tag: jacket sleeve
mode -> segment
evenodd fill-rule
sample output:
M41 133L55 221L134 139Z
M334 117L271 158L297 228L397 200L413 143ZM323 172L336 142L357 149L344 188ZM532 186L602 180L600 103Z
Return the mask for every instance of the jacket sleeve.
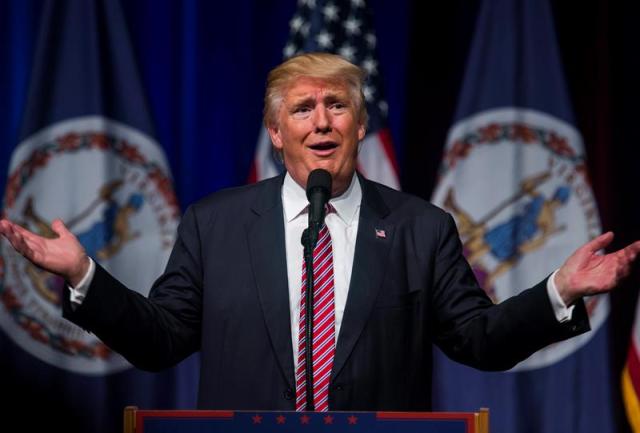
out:
M63 307L63 316L88 331L93 333L112 349L119 353L135 366L145 370L156 371L173 366L199 348L202 304L202 270L199 229L194 210L190 207L185 214L178 229L178 236L165 271L154 283L148 298L126 287L99 265L81 306L71 309L69 293L64 296Z
M546 278L535 286L495 305L479 285L468 263L462 253L462 247L456 227L451 216L447 215L442 220L439 230L438 251L436 256L432 300L432 312L436 327L434 335L435 343L452 359L482 370L506 370L545 346L585 332L590 329L584 301L577 302L570 321L561 323L556 320L546 289Z

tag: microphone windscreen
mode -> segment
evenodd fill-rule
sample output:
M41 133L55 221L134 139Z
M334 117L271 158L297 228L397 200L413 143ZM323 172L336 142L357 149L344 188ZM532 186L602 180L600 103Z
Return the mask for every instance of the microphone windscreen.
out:
M311 171L308 177L306 191L307 198L311 201L311 196L314 192L318 191L326 196L327 201L331 194L332 182L331 174L327 171L323 169L316 169Z

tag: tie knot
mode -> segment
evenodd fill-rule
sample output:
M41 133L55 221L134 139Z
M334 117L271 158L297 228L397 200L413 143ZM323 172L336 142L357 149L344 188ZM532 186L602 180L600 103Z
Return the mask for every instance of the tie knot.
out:
M335 208L332 204L328 203L327 202L324 206L325 216L330 214L333 213L337 213L336 209ZM309 205L308 205L303 209L302 213L309 213Z
M332 214L330 213L335 213L336 211L333 205L329 203L328 203L326 204L325 205L325 215Z

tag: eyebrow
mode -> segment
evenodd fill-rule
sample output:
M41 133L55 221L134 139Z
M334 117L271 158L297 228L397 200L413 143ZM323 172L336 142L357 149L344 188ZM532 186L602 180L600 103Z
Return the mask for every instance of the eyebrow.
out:
M347 95L342 96L340 92L326 92L323 97L322 100L326 102L344 101L346 102L349 100ZM295 105L295 106L308 104L317 102L315 96L309 95L304 95L299 97L293 96L291 105Z

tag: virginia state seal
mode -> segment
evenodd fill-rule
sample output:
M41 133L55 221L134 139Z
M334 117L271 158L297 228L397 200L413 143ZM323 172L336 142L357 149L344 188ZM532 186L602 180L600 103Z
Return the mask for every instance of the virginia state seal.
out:
M89 255L129 287L146 294L154 280L163 270L174 242L179 215L179 210L165 158L157 143L151 138L128 126L103 117L92 116L72 119L55 124L29 137L17 147L12 158L5 197L5 213L8 218L44 237L56 236L49 227L52 219L61 218L83 245ZM61 305L65 281L33 265L15 252L5 240L0 250L0 327L22 348L45 362L70 371L87 374L102 374L120 371L130 366L124 359L109 349L99 339L61 318Z
M578 247L602 233L596 204L587 177L582 141L577 131L568 123L544 113L520 108L502 108L483 112L461 121L450 132L440 179L433 202L451 213L456 221L466 256L479 282L495 303L502 301L548 276ZM557 362L582 347L596 332L590 332L564 342L552 345L538 352L516 366L515 371L538 368ZM586 298L592 329L597 330L607 318L609 308L608 296Z

